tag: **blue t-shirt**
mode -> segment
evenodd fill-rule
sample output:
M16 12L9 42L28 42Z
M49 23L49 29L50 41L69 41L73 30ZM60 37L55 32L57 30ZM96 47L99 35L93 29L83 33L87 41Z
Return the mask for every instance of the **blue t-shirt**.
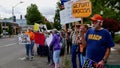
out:
M95 28L90 28L87 32L85 38L87 42L86 53L86 57L93 60L93 61L98 62L103 59L104 55L105 55L106 49L114 46L114 43L112 38L108 30L104 29L98 30L93 29Z

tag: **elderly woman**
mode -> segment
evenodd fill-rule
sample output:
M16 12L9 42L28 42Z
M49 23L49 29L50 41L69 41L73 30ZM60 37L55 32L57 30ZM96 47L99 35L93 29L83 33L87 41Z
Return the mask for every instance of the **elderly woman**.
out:
M54 33L52 41L50 45L50 47L53 47L53 59L55 66L55 68L59 68L60 66L59 67L60 63L60 52L61 48L60 43L60 34L56 31L58 30L54 30Z

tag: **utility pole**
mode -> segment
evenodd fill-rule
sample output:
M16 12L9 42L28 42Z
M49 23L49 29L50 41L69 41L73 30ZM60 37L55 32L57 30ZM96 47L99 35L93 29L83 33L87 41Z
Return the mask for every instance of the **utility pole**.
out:
M14 8L20 4L23 3L22 1L16 4L17 5L12 6L12 22L16 22L16 16L14 14Z

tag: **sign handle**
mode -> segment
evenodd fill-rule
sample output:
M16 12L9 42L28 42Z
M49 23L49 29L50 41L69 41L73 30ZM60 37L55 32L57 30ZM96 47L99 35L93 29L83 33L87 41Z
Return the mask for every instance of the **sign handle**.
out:
M83 18L81 18L81 24L83 24Z

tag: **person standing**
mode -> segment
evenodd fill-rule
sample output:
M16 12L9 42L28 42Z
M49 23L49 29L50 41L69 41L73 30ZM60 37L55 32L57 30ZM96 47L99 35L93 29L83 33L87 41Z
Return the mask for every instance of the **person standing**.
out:
M34 55L33 46L34 48L34 33L33 33L31 28L29 27L28 27L26 32L24 33L30 37L31 44L30 42L30 44L26 44L25 46L26 50L26 55L27 55L26 59L28 59L32 60Z
M82 30L80 31L82 36L82 45L86 46L86 58L93 60L95 62L96 62L97 65L94 67L100 68L104 68L105 63L109 56L111 47L115 46L114 45L114 43L109 31L106 29L102 28L103 20L104 20L102 16L98 14L95 14L94 16L90 18L91 22L91 23L93 26L92 28L88 29L88 30L85 37L84 36L84 32L85 34L84 29L80 29Z
M51 30L49 33L49 37L47 38L48 48L48 62L50 66L54 65L53 58L53 48L50 48L50 44L52 40L53 36L53 32Z
M72 41L71 52L71 56L72 64L72 68L77 68L77 64L76 57L78 55L79 64L79 68L81 68L81 64L79 56L80 58L80 56L78 52L78 46L79 48L78 42L78 38L80 35L79 30L78 32L79 27L74 27L74 31L70 33L72 34L70 36Z
M79 49L80 57L79 57L81 61L81 65L82 67L85 61L85 57L86 47L83 46L81 42L82 37L80 35L78 41L79 45ZM88 27L86 24L82 24L80 27L79 31L82 29L84 29L84 33L85 31L84 36L85 36L86 31L87 33Z
M54 33L53 38L50 44L50 47L53 47L53 59L55 66L55 68L59 68L60 66L60 49L61 51L60 41L61 37L60 39L60 34L56 31L58 30L54 30Z
M72 32L68 30L66 33L66 37L67 45L67 50L66 48L67 52L66 50L67 54L69 54L71 50L72 42L70 38L70 33Z

